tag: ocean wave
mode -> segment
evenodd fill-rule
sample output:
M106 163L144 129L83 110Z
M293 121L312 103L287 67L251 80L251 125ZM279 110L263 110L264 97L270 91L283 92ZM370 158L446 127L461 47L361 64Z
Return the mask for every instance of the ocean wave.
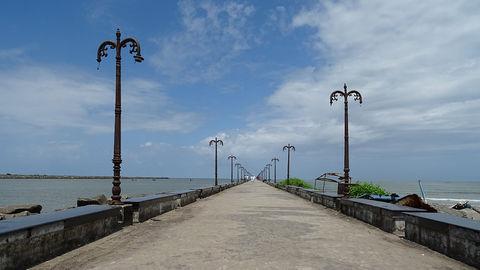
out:
M480 203L480 200L478 199L469 199L461 198L463 199L451 198L427 198L429 197L425 198L428 200L437 201L451 201L460 202L467 201L472 203L472 202L476 203Z

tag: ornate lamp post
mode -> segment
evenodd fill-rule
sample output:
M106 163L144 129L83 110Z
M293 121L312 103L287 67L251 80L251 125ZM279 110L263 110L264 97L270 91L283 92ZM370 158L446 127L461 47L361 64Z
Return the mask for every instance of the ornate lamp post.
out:
M234 164L233 166L233 161L237 159L236 156L232 155L231 155L226 158L231 160L231 183L233 183L233 168Z
M237 184L240 180L239 173L239 167L242 165L240 163L236 163L235 166L237 170Z
M275 157L270 161L272 161L274 165L273 164L274 168L274 183L276 183L276 162L280 160L279 159Z
M290 177L290 152L291 150L295 151L295 147L292 145L289 144L283 147L283 151L287 150L288 151L287 166L287 183Z
M110 41L110 40L102 42L99 47L97 53L97 62L100 63L103 57L107 57L107 49L116 49L116 70L115 93L115 113L114 136L114 150L112 162L113 162L113 178L112 197L111 195L112 204L121 204L121 187L120 189L121 179L120 173L121 167L121 112L121 50L129 44L129 52L134 55L135 62L141 62L145 59L141 55L141 50L139 42L134 38L129 37L121 40L121 34L119 29L116 30L116 41Z
M338 96L342 96L344 99L344 175L343 180L344 178L344 183L339 183L338 186L338 191L337 189L338 194L347 194L348 190L348 186L350 183L350 178L349 171L350 173L349 164L349 144L348 121L348 97L353 96L355 101L359 101L360 104L362 104L362 97L360 93L355 90L347 91L347 86L348 85L344 84L344 91L337 90L331 93L330 98L330 105L332 105L334 101L338 101Z
M267 166L268 174L268 181L271 182L270 171L270 167L273 165L270 164L265 165Z
M216 140L212 140L209 142L209 146L213 146L211 145L215 144L215 186L218 185L218 177L217 154L217 145L219 144L223 146L223 141L219 139L218 140L216 136L215 139Z

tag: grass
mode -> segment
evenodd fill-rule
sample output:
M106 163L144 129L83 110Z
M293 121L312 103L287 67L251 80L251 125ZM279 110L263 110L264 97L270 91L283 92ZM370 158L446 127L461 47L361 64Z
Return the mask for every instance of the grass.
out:
M360 197L364 195L389 195L389 193L382 187L376 184L364 182L360 182L355 185L350 186L348 195L351 197Z
M286 179L279 182L279 185L284 186L290 185L292 186L296 186L304 188L309 188L309 189L313 188L311 184L304 181L304 180L297 178L291 178L288 180Z

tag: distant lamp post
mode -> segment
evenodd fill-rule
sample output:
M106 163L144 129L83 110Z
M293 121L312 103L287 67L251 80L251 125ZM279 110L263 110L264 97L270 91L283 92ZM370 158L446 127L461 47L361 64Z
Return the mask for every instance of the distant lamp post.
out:
M271 182L270 167L273 165L270 164L265 165L267 166L268 174L268 181Z
M110 41L110 40L102 42L99 47L97 53L97 62L100 63L103 57L107 57L107 49L116 49L116 70L115 93L115 113L114 136L114 150L112 162L113 162L113 178L112 197L111 195L112 204L121 204L121 178L120 174L121 168L121 113L121 50L129 44L129 52L133 55L135 62L141 62L145 59L141 55L141 50L139 42L134 38L127 38L120 40L121 34L118 28L116 34L116 41Z
M271 161L273 162L274 170L274 183L276 183L276 162L280 161L279 160L278 158L274 157Z
M287 150L288 154L287 159L287 183L290 178L290 150L295 151L295 147L292 145L289 144L283 147L283 151Z
M338 101L338 96L342 96L344 99L344 178L343 176L344 183L339 183L338 186L338 191L337 189L338 194L348 194L348 186L350 183L350 178L349 171L350 173L349 162L349 143L348 120L348 97L353 96L355 101L359 101L360 104L362 104L362 97L360 93L355 90L347 91L347 86L348 85L344 84L344 91L337 90L331 93L330 98L330 105L332 105L334 101Z
M218 144L222 145L223 147L223 141L219 139L218 140L216 136L215 139L216 140L212 140L209 142L209 146L215 145L215 186L219 185L218 184L218 173L217 156L217 152Z
M240 180L239 173L239 169L241 165L240 163L236 163L235 165L237 173L237 184Z
M242 166L240 166L240 176L241 180L244 180L244 167Z
M229 159L231 162L231 183L235 182L233 180L233 169L234 163L233 165L234 160L238 159L235 157L237 156L231 155L226 159Z

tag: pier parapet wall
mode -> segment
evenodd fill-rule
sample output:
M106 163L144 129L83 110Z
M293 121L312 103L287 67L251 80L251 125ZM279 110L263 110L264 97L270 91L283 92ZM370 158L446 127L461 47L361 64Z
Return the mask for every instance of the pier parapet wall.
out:
M480 222L475 221L442 213L432 213L425 210L365 199L360 199L344 198L340 195L322 193L315 190L292 186L282 186L277 184L267 183L270 185L296 195L310 201L339 211L344 214L358 219L383 230L387 232L395 234L411 241L415 242L460 261L480 269Z
M142 222L154 217L194 202L198 199L207 197L237 185L237 182L211 187L165 193L125 200L121 206L99 205L89 205L53 212L0 221L0 270L9 269L25 269L60 255L113 233L137 222Z
M412 241L428 247L431 249L444 254L450 257L466 263L480 269L480 223L472 220L441 213L405 213L406 217L406 223L405 238Z
M389 203L365 199L357 199L354 198L350 199L340 199L340 210L343 214L354 217L390 233L394 233L401 236L404 236L405 228L405 213L410 212L425 212L427 210L415 208L397 205Z
M23 269L44 261L91 242L117 231L122 228L121 215L121 208L112 206L102 205L91 205L55 212L24 217L2 221L0 223L0 269Z

